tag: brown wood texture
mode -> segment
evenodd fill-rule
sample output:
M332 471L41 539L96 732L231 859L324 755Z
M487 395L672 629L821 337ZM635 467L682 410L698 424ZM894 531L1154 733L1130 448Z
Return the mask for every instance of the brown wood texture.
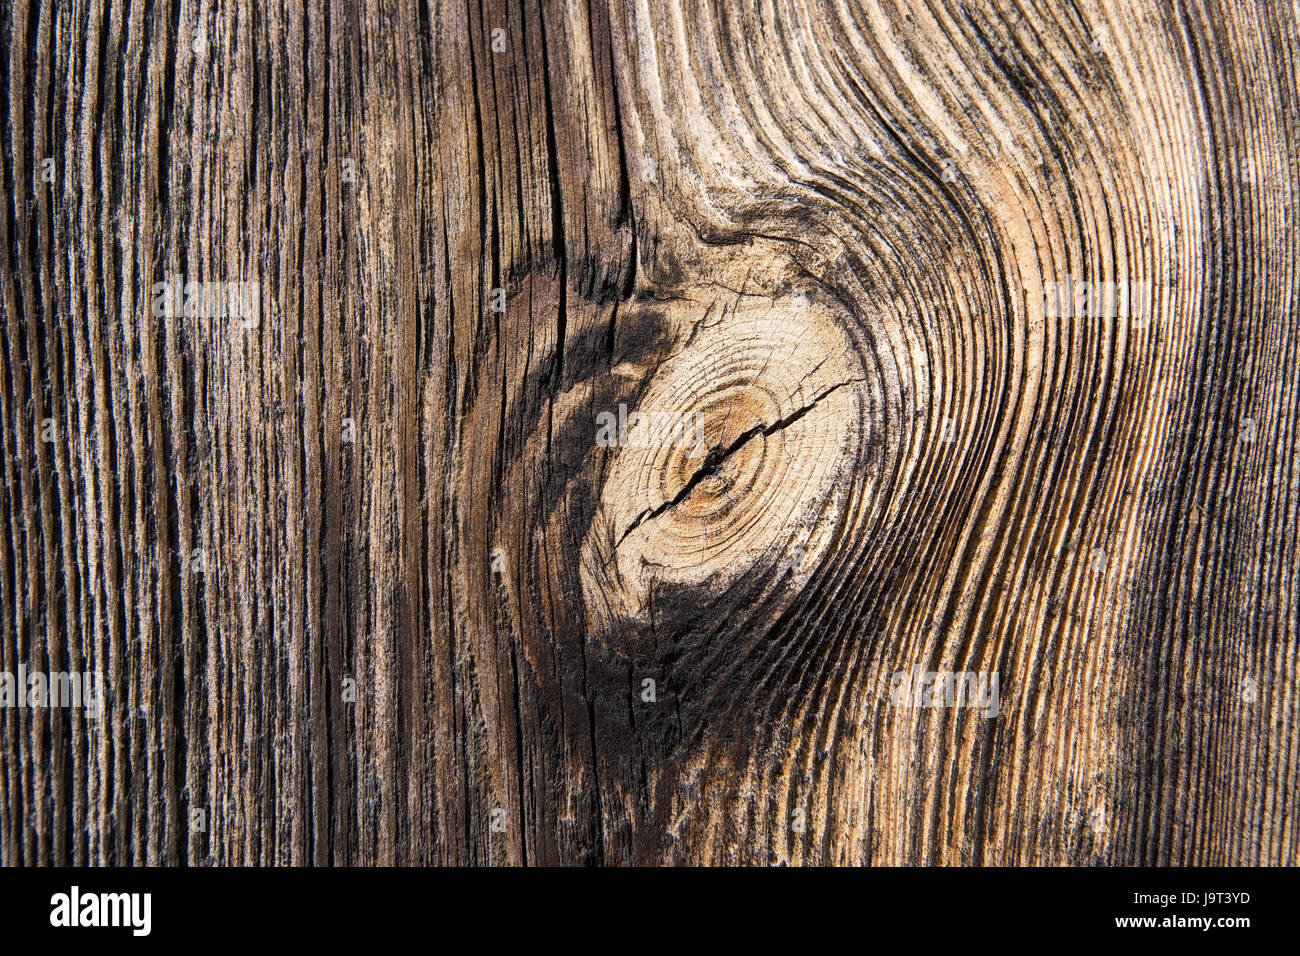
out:
M106 709L0 707L0 861L6 864L1293 864L1300 862L1298 257L1300 6L1288 0L518 2L13 2L0 13L3 204L0 231L0 668L102 674ZM257 319L158 313L158 282L254 282ZM900 672L997 674L998 713L894 695ZM1051 307L1058 284L1150 288L1149 308ZM598 440L620 405L657 423L686 415L698 442L670 441L653 429Z

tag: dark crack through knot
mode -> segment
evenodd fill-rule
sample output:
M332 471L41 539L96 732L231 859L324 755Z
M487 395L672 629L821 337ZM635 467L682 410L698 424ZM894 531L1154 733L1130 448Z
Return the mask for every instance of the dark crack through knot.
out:
M719 446L710 450L701 466L672 499L657 506L645 509L622 534L615 546L616 551L631 533L644 522L655 518L684 501L701 482L717 472L723 463L738 451L751 439L757 435L769 436L799 420L824 399L843 387L862 382L865 378L855 378L837 384L818 395L811 402L769 425L759 425L745 431L724 449Z

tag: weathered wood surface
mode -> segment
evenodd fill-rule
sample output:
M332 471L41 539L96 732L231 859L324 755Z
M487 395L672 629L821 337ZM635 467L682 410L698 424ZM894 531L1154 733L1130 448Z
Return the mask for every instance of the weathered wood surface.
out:
M31 3L15 0L3 10L0 415L0 662L5 670L97 670L109 688L102 720L75 709L1 708L0 858L5 863L513 863L1228 864L1300 862L1297 399L1300 8L1284 0L1050 3L698 2ZM153 314L154 283L168 278L259 282L260 322ZM998 672L1000 713L891 703L895 673ZM701 416L702 456L680 445L604 447L596 421L626 409ZM1047 282L1151 282L1150 317L1050 314Z

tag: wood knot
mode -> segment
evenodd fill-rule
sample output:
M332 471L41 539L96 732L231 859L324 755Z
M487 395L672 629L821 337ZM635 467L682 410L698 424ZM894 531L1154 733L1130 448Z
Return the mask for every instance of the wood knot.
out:
M856 453L868 433L868 378L841 314L801 292L773 297L738 294L712 286L672 300L666 306L679 344L663 362L650 369L635 410L622 414L631 423L610 446L595 517L583 545L582 579L589 616L604 631L616 630L620 622L644 621L678 601L693 606L719 598L743 580L751 598L807 575L825 550L848 497ZM641 306L664 311L664 302Z

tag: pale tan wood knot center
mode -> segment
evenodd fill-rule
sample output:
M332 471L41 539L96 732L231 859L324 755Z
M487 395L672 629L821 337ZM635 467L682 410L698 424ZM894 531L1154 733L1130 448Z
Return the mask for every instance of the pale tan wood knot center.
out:
M671 302L669 317L681 343L666 360L651 370L622 443L611 443L595 518L583 544L582 578L589 614L600 625L615 629L621 620L645 621L657 597L713 599L743 580L760 592L805 578L823 554L847 503L857 449L868 434L867 372L846 330L846 316L802 293L772 296L747 295L711 288Z

